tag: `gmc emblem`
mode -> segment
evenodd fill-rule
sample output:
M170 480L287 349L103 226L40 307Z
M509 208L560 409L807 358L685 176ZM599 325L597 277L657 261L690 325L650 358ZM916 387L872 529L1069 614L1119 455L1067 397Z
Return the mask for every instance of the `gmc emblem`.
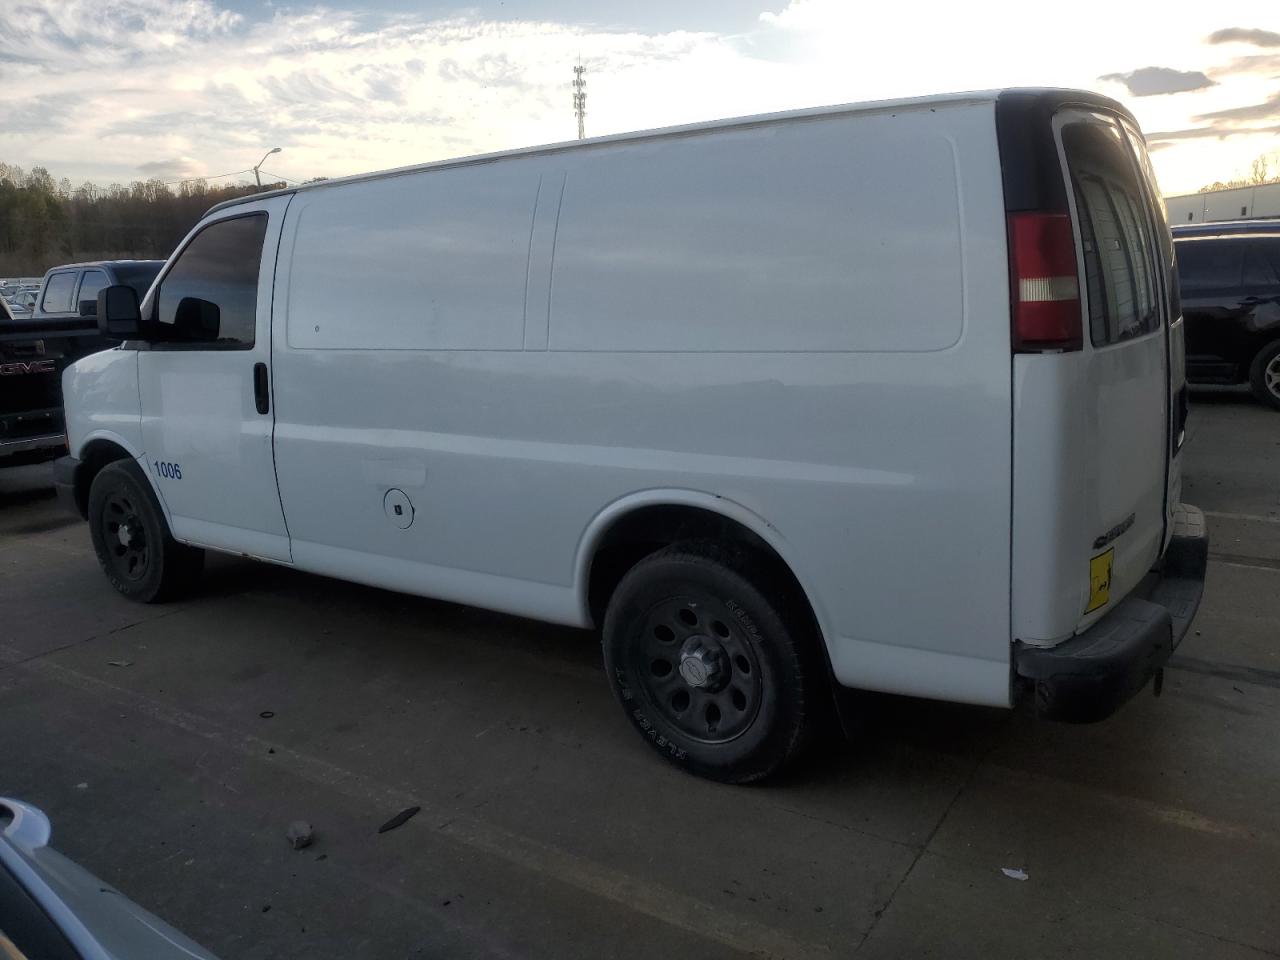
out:
M8 376L30 374L46 374L56 372L56 364L54 360L37 360L35 361L19 361L4 363L0 363L0 376Z

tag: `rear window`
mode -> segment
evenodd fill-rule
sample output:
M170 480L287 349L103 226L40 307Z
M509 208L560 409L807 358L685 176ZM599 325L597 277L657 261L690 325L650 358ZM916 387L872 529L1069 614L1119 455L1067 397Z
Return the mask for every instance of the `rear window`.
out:
M140 301L144 298L155 278L163 265L162 260L148 263L115 265L113 269L117 279L117 283L130 286L135 290Z
M108 276L102 270L89 270L82 275L80 287L77 297L77 309L81 303L88 301L96 301L97 295L100 290L109 285Z
M1192 239L1178 242L1176 247L1180 284L1184 294L1212 291L1234 290L1241 286L1245 255L1248 241L1235 239L1227 240L1210 239L1202 240Z
M72 310L72 297L76 279L78 275L76 271L67 271L54 274L49 277L46 283L41 306L42 310L49 313L66 313Z
M1092 122L1068 124L1061 133L1075 200L1082 242L1091 339L1094 346L1104 346L1148 334L1160 328L1160 317L1149 215L1130 152L1117 128L1109 124Z

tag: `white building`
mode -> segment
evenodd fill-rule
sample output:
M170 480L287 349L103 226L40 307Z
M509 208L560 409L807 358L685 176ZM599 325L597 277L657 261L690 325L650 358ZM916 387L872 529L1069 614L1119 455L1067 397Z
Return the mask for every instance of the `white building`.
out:
M1280 217L1280 182L1262 185L1218 190L1164 198L1170 225L1270 217Z

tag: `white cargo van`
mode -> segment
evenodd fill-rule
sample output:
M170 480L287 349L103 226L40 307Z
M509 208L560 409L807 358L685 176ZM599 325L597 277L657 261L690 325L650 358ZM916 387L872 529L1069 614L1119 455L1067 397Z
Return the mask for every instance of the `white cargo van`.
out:
M1047 717L1100 719L1155 677L1195 615L1208 547L1199 511L1181 505L1179 456L1187 405L1171 243L1140 131L1118 103L1079 91L1002 91L796 111L449 161L258 195L214 207L178 248L140 305L130 287L105 289L97 309L103 331L123 345L77 362L64 376L71 456L58 467L59 488L86 518L104 571L124 595L147 602L174 594L198 572L203 549L226 551L354 581L602 631L607 677L632 724L667 758L698 775L743 782L771 773L799 748L842 687L1009 707L1026 692Z

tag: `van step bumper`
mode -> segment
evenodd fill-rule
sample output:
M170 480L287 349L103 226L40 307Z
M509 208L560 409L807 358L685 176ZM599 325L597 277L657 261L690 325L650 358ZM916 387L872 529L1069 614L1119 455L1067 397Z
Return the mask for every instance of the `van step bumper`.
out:
M1036 713L1043 718L1072 722L1094 722L1110 716L1161 670L1190 627L1201 600L1208 554L1208 536L1201 510L1181 504L1176 512L1174 535L1158 569L1145 580L1142 586L1086 631L1050 649L1016 644L1014 657L1016 674L1033 685Z

